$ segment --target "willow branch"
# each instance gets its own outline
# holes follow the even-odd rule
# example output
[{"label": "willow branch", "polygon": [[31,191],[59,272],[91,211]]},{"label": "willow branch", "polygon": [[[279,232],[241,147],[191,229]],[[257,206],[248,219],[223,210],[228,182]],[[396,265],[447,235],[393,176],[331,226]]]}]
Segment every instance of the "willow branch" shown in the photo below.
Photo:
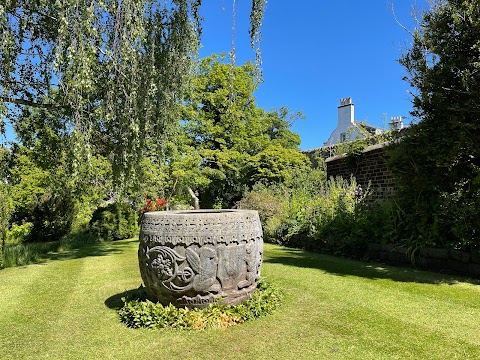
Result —
[{"label": "willow branch", "polygon": [[38,103],[33,101],[22,99],[18,99],[10,97],[0,96],[0,100],[4,102],[11,103],[18,105],[23,105],[38,108],[48,109],[55,108],[61,108],[62,106],[58,104],[52,104]]}]

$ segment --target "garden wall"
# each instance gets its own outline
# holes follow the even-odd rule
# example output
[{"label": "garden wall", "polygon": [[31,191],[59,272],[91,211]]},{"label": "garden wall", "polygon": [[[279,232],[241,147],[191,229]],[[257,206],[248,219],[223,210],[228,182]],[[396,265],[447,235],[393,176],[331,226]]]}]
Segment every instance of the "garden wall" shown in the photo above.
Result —
[{"label": "garden wall", "polygon": [[367,259],[397,266],[413,266],[419,269],[452,275],[468,276],[473,278],[480,279],[480,252],[474,252],[470,253],[465,251],[431,248],[424,248],[420,249],[414,253],[413,260],[406,248],[392,245],[378,244],[372,243],[362,247],[351,248],[353,247],[346,243],[337,242],[333,243],[324,242],[299,235],[292,237],[286,246],[294,247],[316,252],[327,253],[335,255],[343,255],[360,259]]},{"label": "garden wall", "polygon": [[351,175],[355,176],[357,183],[365,191],[370,184],[370,194],[367,198],[368,203],[380,199],[385,199],[394,192],[396,185],[395,179],[387,166],[385,159],[385,144],[378,144],[367,147],[360,154],[352,155],[342,155],[326,158],[327,178],[340,176],[348,179]]}]

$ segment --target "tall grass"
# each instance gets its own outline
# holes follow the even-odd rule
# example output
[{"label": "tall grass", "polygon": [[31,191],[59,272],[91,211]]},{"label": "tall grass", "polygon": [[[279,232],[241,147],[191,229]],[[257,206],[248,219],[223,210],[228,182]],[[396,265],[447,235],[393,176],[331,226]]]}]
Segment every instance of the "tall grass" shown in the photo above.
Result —
[{"label": "tall grass", "polygon": [[3,251],[3,265],[5,268],[25,265],[37,262],[41,260],[41,257],[49,252],[56,251],[60,248],[60,241],[53,241],[55,242],[35,243],[23,243],[11,245],[6,245]]},{"label": "tall grass", "polygon": [[7,244],[0,255],[3,255],[3,268],[27,265],[29,264],[41,262],[45,255],[51,252],[56,252],[80,248],[89,245],[102,242],[99,239],[88,232],[76,232],[68,235],[59,240],[50,242],[28,243],[23,242],[19,243]]}]

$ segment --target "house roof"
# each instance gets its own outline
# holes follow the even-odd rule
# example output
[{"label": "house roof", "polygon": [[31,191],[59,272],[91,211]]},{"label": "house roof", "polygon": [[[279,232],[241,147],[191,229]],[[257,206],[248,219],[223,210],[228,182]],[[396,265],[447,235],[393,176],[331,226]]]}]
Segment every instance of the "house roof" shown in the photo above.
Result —
[{"label": "house roof", "polygon": [[360,129],[358,130],[365,130],[370,133],[373,134],[377,133],[379,131],[383,132],[385,130],[381,128],[376,126],[366,124],[366,123],[354,120],[354,126],[358,128]]}]

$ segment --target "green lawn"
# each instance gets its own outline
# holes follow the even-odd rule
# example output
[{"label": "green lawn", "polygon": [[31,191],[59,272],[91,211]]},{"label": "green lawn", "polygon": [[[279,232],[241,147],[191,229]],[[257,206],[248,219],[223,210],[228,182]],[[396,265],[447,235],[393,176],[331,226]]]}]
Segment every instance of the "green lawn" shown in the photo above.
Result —
[{"label": "green lawn", "polygon": [[480,359],[480,287],[477,282],[418,271],[332,257],[266,244],[262,275],[283,289],[285,294],[284,303],[273,315],[232,328],[202,331],[154,331],[129,329],[119,322],[116,310],[123,293],[141,285],[136,256],[137,240],[127,240],[58,254],[51,254],[45,263],[18,268],[8,268],[0,271],[0,359],[288,359]]}]

